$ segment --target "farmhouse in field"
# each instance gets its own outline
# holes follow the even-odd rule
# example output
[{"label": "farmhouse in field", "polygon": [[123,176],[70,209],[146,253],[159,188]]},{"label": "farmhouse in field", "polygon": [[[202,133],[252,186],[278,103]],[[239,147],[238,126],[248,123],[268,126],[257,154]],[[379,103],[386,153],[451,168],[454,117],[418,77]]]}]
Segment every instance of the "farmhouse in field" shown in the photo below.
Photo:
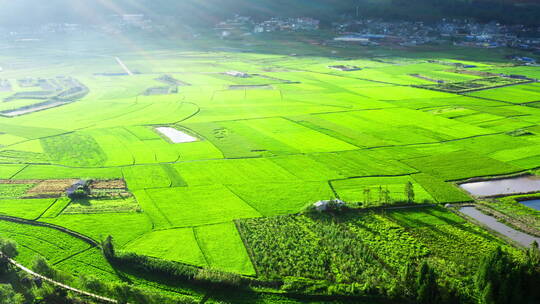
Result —
[{"label": "farmhouse in field", "polygon": [[316,211],[321,212],[327,211],[333,208],[337,207],[341,207],[345,206],[345,202],[339,199],[335,199],[333,200],[323,200],[315,202],[313,205]]},{"label": "farmhouse in field", "polygon": [[329,68],[338,70],[343,71],[357,71],[362,70],[362,69],[356,66],[337,65],[336,65],[332,66],[329,66]]},{"label": "farmhouse in field", "polygon": [[86,186],[87,182],[86,180],[79,180],[75,182],[66,190],[66,195],[69,197],[73,196],[75,192],[79,189],[83,188]]},{"label": "farmhouse in field", "polygon": [[251,76],[247,73],[242,72],[238,71],[229,71],[224,74],[234,77],[243,78],[250,78]]}]

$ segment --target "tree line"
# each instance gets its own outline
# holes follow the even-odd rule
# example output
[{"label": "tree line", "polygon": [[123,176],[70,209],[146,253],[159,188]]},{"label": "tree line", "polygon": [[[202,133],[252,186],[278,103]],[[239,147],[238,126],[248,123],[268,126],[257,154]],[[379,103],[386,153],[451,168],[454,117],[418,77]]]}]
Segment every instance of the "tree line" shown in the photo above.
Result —
[{"label": "tree line", "polygon": [[404,200],[395,200],[392,196],[387,186],[385,188],[381,185],[374,190],[370,187],[364,188],[362,192],[363,194],[363,202],[362,200],[364,206],[381,206],[390,205],[396,203],[406,203],[411,204],[415,202],[416,196],[414,186],[412,182],[408,181],[409,182],[405,183],[403,193],[406,199]]},{"label": "tree line", "polygon": [[[540,302],[540,250],[536,241],[530,248],[511,252],[498,247],[484,257],[477,270],[473,280],[475,293],[465,298],[456,290],[449,288],[427,258],[410,262],[402,267],[396,274],[396,278],[383,290],[374,285],[364,295],[388,297],[401,303],[417,303],[421,304],[448,303],[508,304],[513,303],[535,304]],[[15,242],[0,239],[0,304],[16,304],[29,303],[54,304],[58,303],[75,304],[84,303],[93,304],[92,300],[51,285],[14,268],[6,258],[16,258],[18,251]],[[133,267],[143,271],[166,277],[174,281],[179,279],[194,282],[210,289],[221,288],[229,289],[233,287],[240,292],[251,283],[238,275],[203,269],[167,261],[149,258],[132,254],[116,253],[110,236],[103,243],[103,253],[118,266]],[[121,282],[103,282],[93,277],[85,276],[75,278],[54,268],[42,257],[38,257],[33,261],[32,270],[49,278],[89,291],[116,299],[120,303],[160,303],[164,304],[181,303],[196,303],[195,299],[187,298],[183,299],[171,298]],[[323,281],[314,281],[307,279],[288,277],[280,288],[285,292],[300,294],[310,290],[327,291],[323,294],[336,296],[349,295],[351,291],[346,285],[340,284],[321,285]]]}]

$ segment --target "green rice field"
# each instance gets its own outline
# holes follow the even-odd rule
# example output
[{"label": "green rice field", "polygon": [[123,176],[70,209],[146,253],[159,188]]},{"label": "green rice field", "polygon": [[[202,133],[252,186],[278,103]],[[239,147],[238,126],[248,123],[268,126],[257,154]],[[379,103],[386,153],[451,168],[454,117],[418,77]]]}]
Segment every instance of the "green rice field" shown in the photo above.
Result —
[{"label": "green rice field", "polygon": [[[250,52],[229,52],[178,45],[155,46],[144,42],[136,48],[120,46],[88,51],[89,45],[78,40],[67,53],[61,45],[50,44],[43,48],[12,46],[0,55],[1,77],[14,84],[21,78],[52,78],[62,75],[73,77],[89,89],[81,99],[56,107],[15,116],[4,115],[15,109],[33,105],[32,100],[0,101],[0,215],[55,225],[88,237],[99,243],[111,235],[117,252],[134,254],[257,279],[279,280],[291,277],[346,285],[359,295],[378,281],[380,288],[393,284],[400,266],[409,259],[427,259],[457,289],[472,282],[473,268],[485,253],[504,242],[439,206],[474,201],[456,183],[469,179],[532,172],[540,167],[540,87],[536,80],[526,83],[503,82],[465,91],[442,90],[416,75],[458,84],[483,81],[481,76],[471,76],[431,60],[473,62],[481,71],[539,77],[540,67],[511,66],[500,56],[469,56],[473,51],[456,50],[443,53],[428,51],[364,51],[340,50],[336,56],[331,47],[319,48],[305,44],[292,45],[294,56],[284,54],[270,43],[257,42]],[[65,272],[76,274],[91,274],[104,280],[125,280],[169,293],[187,294],[199,300],[206,294],[199,287],[171,285],[115,270],[95,247],[55,229],[0,220],[0,237],[16,240],[20,246],[20,262],[29,264],[37,253]],[[105,180],[124,179],[129,196],[70,201],[67,197],[28,197],[27,193],[38,181],[66,179]],[[382,191],[388,194],[387,204],[407,202],[405,187],[410,182],[415,192],[414,202],[437,205],[405,211],[353,213],[334,220],[324,215],[314,218],[299,213],[318,200],[341,199],[351,207],[380,207]],[[158,79],[166,74],[188,85],[166,94],[145,96],[146,89],[164,86]],[[155,130],[163,126],[196,138],[192,141],[180,142]],[[136,74],[115,76],[109,73],[124,73],[115,56]],[[362,69],[349,72],[328,68],[335,65],[357,66]],[[224,74],[230,70],[252,74],[247,79]],[[280,303],[270,295],[263,294],[259,303]],[[15,85],[13,94],[24,90]]]}]

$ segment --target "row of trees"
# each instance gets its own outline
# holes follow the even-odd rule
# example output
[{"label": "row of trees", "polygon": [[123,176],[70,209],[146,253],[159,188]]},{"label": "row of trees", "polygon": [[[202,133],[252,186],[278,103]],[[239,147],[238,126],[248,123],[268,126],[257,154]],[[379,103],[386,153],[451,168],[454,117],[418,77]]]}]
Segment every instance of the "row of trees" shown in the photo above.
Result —
[{"label": "row of trees", "polygon": [[[394,201],[391,196],[391,194],[388,187],[383,188],[381,185],[377,189],[378,192],[376,196],[377,197],[376,201],[373,197],[374,193],[372,192],[372,188],[364,188],[363,193],[363,202],[365,206],[370,206],[375,204],[382,205],[388,205],[393,203]],[[411,203],[415,202],[415,192],[413,183],[409,181],[404,186],[404,193],[406,197],[406,203]]]}]

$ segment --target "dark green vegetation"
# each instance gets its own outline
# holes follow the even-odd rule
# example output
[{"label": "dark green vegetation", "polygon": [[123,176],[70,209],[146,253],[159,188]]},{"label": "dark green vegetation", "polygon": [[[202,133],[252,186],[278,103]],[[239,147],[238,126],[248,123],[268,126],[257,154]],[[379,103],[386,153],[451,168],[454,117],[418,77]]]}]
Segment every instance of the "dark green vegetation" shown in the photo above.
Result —
[{"label": "dark green vegetation", "polygon": [[[99,297],[107,296],[114,299],[120,303],[134,303],[147,304],[158,303],[162,304],[170,303],[183,304],[197,303],[189,298],[182,299],[178,297],[174,298],[165,296],[140,288],[135,288],[121,282],[110,282],[102,281],[92,276],[81,276],[75,277],[61,271],[50,265],[48,261],[42,257],[37,256],[33,259],[31,271],[44,276],[54,282],[47,281],[11,263],[8,259],[18,257],[17,243],[10,240],[0,239],[0,261],[0,303],[11,304],[33,303],[38,304],[71,304],[84,303],[88,304],[110,302],[101,300]],[[74,290],[69,290],[64,286],[68,286],[77,290],[86,290],[94,295],[86,295]]]},{"label": "dark green vegetation", "polygon": [[520,261],[515,261],[512,256],[498,248],[485,257],[476,276],[475,281],[477,287],[481,293],[479,299],[481,303],[491,304],[492,303],[536,303],[540,301],[540,292],[537,287],[540,282],[540,251],[536,242],[533,247],[525,251],[525,257]]},{"label": "dark green vegetation", "polygon": [[[235,303],[294,303],[314,300],[335,300],[344,295],[354,297],[349,301],[432,301],[436,295],[449,302],[456,297],[467,303],[482,294],[475,284],[476,272],[483,256],[500,246],[518,262],[525,254],[440,207],[383,211],[382,206],[471,202],[472,198],[456,186],[454,182],[476,177],[531,172],[540,166],[540,109],[534,105],[540,98],[538,82],[519,84],[501,81],[502,87],[483,86],[471,93],[444,92],[420,87],[434,83],[411,75],[418,74],[460,84],[489,82],[489,73],[521,74],[534,79],[540,75],[536,66],[511,66],[504,58],[508,50],[489,51],[452,48],[443,53],[420,49],[400,52],[360,47],[340,48],[310,45],[293,35],[280,39],[214,42],[205,38],[187,42],[142,41],[126,36],[137,49],[126,48],[117,41],[73,42],[67,54],[63,45],[28,42],[35,47],[9,45],[1,55],[2,77],[9,80],[15,92],[0,93],[0,98],[27,90],[16,81],[28,77],[50,79],[62,74],[77,78],[90,92],[80,100],[58,107],[10,118],[0,116],[0,215],[26,219],[30,222],[0,221],[0,236],[14,240],[19,244],[18,262],[30,267],[38,254],[59,271],[71,275],[76,286],[78,276],[94,276],[99,280],[146,289],[177,300]],[[343,214],[300,215],[308,203],[339,198],[347,202],[344,209],[369,207],[372,212],[353,210]],[[176,93],[145,96],[146,89],[161,86],[170,76],[180,84]],[[196,141],[177,143],[154,130],[165,126],[194,137]],[[130,76],[111,76],[124,71],[116,56],[129,68],[141,73]],[[92,181],[80,185],[69,199],[66,189],[78,181]],[[477,75],[463,73],[463,63],[476,65]],[[362,67],[355,71],[340,71],[328,67],[341,65]],[[222,74],[228,71],[243,71],[252,77],[242,78]],[[25,104],[26,99],[0,103],[0,108]],[[248,87],[253,84],[269,84],[264,89]],[[108,254],[109,261],[102,255],[101,243]],[[119,296],[104,288],[103,294]],[[213,49],[225,45],[227,52]],[[251,52],[235,52],[249,47]]]},{"label": "dark green vegetation", "polygon": [[501,245],[516,255],[516,250],[506,246],[487,232],[466,222],[461,218],[441,208],[422,208],[368,212],[347,212],[336,216],[321,214],[283,216],[271,218],[241,220],[239,225],[252,253],[255,268],[260,277],[272,279],[285,277],[285,285],[281,288],[295,291],[334,294],[364,295],[377,294],[400,298],[404,295],[414,298],[414,292],[403,281],[412,268],[427,263],[437,275],[437,284],[446,290],[438,292],[445,295],[447,302],[459,298],[461,302],[473,302],[478,295],[473,284],[478,265],[484,256]]}]

